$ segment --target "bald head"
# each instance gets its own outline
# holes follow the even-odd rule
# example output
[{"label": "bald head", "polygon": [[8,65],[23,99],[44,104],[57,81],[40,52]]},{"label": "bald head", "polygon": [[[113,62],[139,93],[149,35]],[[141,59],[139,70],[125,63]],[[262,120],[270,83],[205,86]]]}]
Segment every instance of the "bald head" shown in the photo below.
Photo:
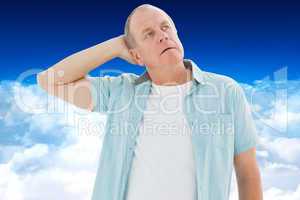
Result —
[{"label": "bald head", "polygon": [[136,13],[141,12],[145,10],[152,10],[160,12],[166,15],[175,29],[176,30],[175,24],[174,23],[170,16],[164,11],[161,9],[155,6],[148,4],[144,4],[137,7],[131,12],[127,18],[125,25],[124,32],[124,36],[125,42],[128,48],[131,49],[135,47],[136,47],[137,43],[135,39],[134,35],[131,29],[132,25],[133,18],[135,18],[136,14]]}]

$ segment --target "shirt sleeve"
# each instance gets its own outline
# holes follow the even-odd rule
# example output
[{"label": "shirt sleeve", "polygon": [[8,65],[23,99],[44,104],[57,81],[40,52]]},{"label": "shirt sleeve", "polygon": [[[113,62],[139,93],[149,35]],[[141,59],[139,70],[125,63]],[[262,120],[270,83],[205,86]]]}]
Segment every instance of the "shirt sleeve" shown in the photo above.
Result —
[{"label": "shirt sleeve", "polygon": [[103,77],[88,77],[89,81],[90,79],[91,87],[91,94],[93,103],[93,107],[92,111],[94,112],[98,112],[105,113],[108,111],[108,107],[110,99],[111,93],[110,89],[111,77],[109,76],[105,76]]},{"label": "shirt sleeve", "polygon": [[249,149],[253,147],[256,147],[258,143],[258,139],[256,127],[253,118],[250,107],[248,103],[244,92],[242,88],[236,83],[234,89],[233,95],[232,98],[233,104],[234,126],[234,138],[234,154],[236,155]]}]

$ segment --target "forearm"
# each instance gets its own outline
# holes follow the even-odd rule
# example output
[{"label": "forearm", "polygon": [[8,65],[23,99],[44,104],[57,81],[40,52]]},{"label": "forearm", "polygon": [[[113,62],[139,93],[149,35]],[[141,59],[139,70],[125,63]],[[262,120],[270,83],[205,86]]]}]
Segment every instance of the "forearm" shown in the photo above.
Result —
[{"label": "forearm", "polygon": [[238,184],[239,200],[261,200],[263,199],[263,195],[262,190],[260,178],[259,176],[255,176],[257,177],[248,178],[245,180],[238,180]]},{"label": "forearm", "polygon": [[111,39],[81,51],[71,55],[65,58],[43,72],[38,75],[39,81],[47,81],[48,84],[64,84],[69,83],[82,78],[93,69],[118,56],[118,51],[116,47],[117,44],[115,38]]}]

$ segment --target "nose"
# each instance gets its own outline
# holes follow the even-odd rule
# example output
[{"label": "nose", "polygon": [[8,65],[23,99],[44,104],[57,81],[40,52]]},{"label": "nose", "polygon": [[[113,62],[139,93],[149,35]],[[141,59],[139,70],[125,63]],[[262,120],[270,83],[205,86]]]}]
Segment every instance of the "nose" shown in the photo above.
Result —
[{"label": "nose", "polygon": [[163,31],[160,31],[159,39],[159,43],[161,43],[165,40],[168,40],[169,38],[167,33]]}]

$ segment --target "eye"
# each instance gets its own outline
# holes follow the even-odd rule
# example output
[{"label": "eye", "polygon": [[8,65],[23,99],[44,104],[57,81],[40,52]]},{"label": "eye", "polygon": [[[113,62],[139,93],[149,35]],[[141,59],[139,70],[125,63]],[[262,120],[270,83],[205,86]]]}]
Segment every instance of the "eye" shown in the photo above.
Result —
[{"label": "eye", "polygon": [[146,33],[145,38],[147,38],[153,35],[153,32],[151,30],[150,32]]},{"label": "eye", "polygon": [[163,28],[165,30],[169,29],[170,28],[169,25],[164,25]]}]

